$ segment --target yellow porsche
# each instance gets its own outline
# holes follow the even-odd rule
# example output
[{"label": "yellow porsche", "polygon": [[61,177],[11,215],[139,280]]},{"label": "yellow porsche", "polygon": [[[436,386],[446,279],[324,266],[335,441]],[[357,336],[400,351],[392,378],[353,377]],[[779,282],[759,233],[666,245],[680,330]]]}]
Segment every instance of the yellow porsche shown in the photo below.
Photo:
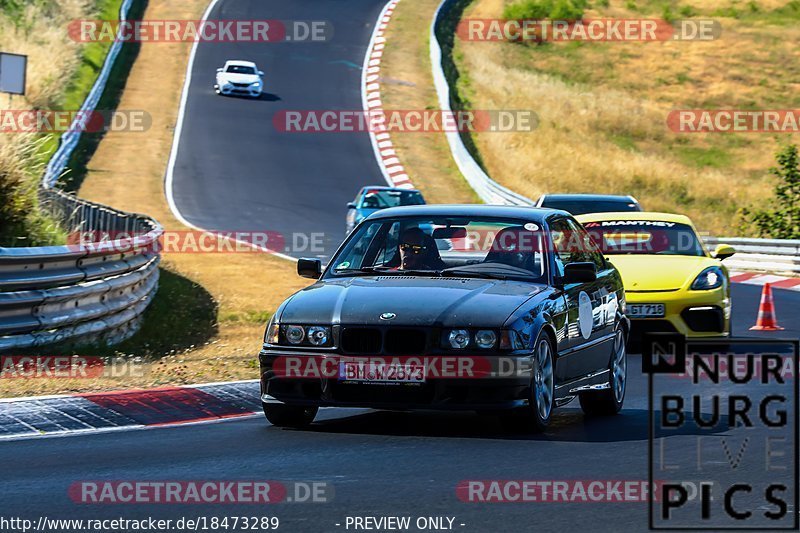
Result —
[{"label": "yellow porsche", "polygon": [[720,244],[712,254],[705,247],[690,219],[681,215],[653,212],[588,213],[576,217],[592,236],[605,255],[622,275],[627,301],[626,313],[632,322],[631,335],[635,340],[643,331],[678,332],[690,337],[728,336],[730,331],[731,302],[729,273],[721,261],[735,253],[731,246]]}]

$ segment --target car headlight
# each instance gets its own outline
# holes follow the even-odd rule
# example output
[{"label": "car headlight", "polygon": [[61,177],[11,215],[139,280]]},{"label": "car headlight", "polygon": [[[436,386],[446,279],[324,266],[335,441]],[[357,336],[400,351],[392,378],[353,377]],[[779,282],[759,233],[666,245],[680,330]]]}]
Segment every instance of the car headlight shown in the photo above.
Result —
[{"label": "car headlight", "polygon": [[491,330],[479,330],[475,335],[475,342],[479,348],[486,349],[490,349],[494,347],[497,339],[497,336],[495,332]]},{"label": "car headlight", "polygon": [[301,326],[294,325],[290,325],[285,327],[284,331],[284,335],[287,341],[291,344],[298,345],[304,340],[305,336],[305,329]]},{"label": "car headlight", "polygon": [[451,347],[457,349],[462,349],[466,348],[469,343],[470,338],[469,331],[462,329],[451,330],[448,336],[448,340]]},{"label": "car headlight", "polygon": [[271,344],[279,344],[280,326],[273,316],[268,325],[266,331],[264,342]]},{"label": "car headlight", "polygon": [[255,87],[261,86],[262,82],[260,81],[256,81],[251,84],[253,86],[257,86]]},{"label": "car headlight", "polygon": [[309,343],[315,346],[322,346],[327,344],[330,337],[330,328],[322,326],[313,326],[308,328],[307,334]]},{"label": "car headlight", "polygon": [[716,265],[703,270],[694,280],[691,286],[691,290],[709,290],[717,288],[721,286],[724,280],[724,275],[722,269]]}]

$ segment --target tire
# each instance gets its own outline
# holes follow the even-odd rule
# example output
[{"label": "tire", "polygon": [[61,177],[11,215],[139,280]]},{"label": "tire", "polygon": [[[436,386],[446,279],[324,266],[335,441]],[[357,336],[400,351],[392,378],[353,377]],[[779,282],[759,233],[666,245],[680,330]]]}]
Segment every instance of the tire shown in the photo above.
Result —
[{"label": "tire", "polygon": [[609,365],[609,377],[610,387],[604,390],[583,392],[579,396],[580,405],[585,414],[591,416],[607,416],[616,415],[621,409],[624,402],[627,378],[627,354],[625,342],[625,332],[619,324],[616,329]]},{"label": "tire", "polygon": [[533,351],[534,367],[530,391],[529,404],[502,415],[502,420],[508,429],[525,431],[540,432],[546,429],[551,420],[554,407],[555,359],[555,351],[552,340],[543,330],[537,338]]},{"label": "tire", "polygon": [[313,421],[318,411],[317,407],[294,406],[274,403],[266,403],[262,402],[263,411],[268,421],[273,425],[277,427],[284,427],[301,428],[310,425]]}]

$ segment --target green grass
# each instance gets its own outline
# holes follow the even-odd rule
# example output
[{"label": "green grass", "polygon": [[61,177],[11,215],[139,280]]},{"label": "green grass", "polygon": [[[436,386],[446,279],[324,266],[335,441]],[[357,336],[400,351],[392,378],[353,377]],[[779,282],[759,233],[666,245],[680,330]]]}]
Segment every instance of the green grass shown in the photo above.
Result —
[{"label": "green grass", "polygon": [[[770,10],[766,10],[755,0],[746,1],[730,0],[729,5],[711,9],[705,8],[703,0],[680,1],[676,0],[627,0],[623,3],[618,0],[618,4],[642,14],[650,16],[656,16],[669,20],[679,18],[706,17],[729,18],[758,22],[774,25],[790,25],[800,21],[800,0],[787,0],[783,6]],[[594,7],[609,7],[604,3],[596,2]]]},{"label": "green grass", "polygon": [[617,146],[625,150],[632,151],[640,151],[632,135],[628,134],[610,134],[610,140]]},{"label": "green grass", "polygon": [[677,146],[672,149],[674,153],[683,164],[698,168],[712,167],[710,168],[722,168],[731,167],[734,162],[731,153],[723,148],[716,146],[707,148],[696,146]]},{"label": "green grass", "polygon": [[[122,47],[113,66],[104,91],[97,105],[98,110],[109,111],[116,110],[125,87],[131,69],[139,53],[141,45],[136,42],[125,42]],[[82,135],[68,163],[68,172],[62,179],[62,187],[70,191],[77,191],[88,171],[88,164],[104,136],[104,132],[90,132]],[[132,5],[127,16],[131,19],[142,19],[147,5],[147,0],[135,0]],[[95,77],[99,74],[105,55],[104,53],[96,64],[92,59],[92,64],[97,66]],[[77,103],[75,109],[81,105],[82,101]]]},{"label": "green grass", "polygon": [[[76,110],[80,108],[95,82],[102,68],[103,63],[112,43],[108,42],[92,42],[86,44],[82,47],[80,65],[67,83],[59,110]],[[104,20],[119,20],[119,10],[123,0],[96,0],[96,8],[97,18]],[[41,160],[46,163],[58,147],[59,134],[47,134],[40,153]]]}]

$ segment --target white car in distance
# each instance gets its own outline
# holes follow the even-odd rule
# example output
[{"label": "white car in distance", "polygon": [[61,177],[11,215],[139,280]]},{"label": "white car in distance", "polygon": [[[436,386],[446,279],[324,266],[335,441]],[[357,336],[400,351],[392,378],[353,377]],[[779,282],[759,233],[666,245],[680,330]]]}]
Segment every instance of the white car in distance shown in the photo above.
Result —
[{"label": "white car in distance", "polygon": [[237,60],[228,60],[223,67],[217,69],[216,78],[216,82],[214,88],[217,94],[226,95],[238,94],[257,98],[261,96],[263,85],[262,77],[264,73],[258,69],[255,63],[249,61]]}]

